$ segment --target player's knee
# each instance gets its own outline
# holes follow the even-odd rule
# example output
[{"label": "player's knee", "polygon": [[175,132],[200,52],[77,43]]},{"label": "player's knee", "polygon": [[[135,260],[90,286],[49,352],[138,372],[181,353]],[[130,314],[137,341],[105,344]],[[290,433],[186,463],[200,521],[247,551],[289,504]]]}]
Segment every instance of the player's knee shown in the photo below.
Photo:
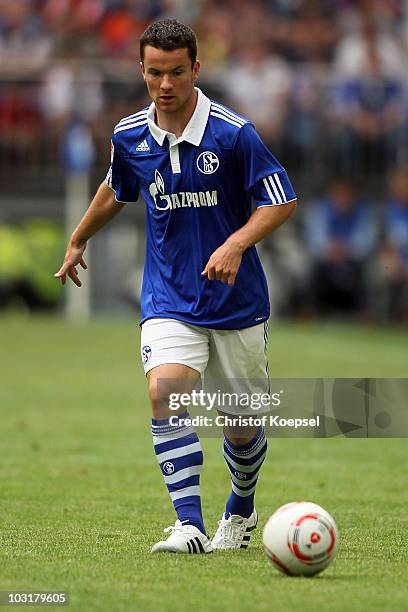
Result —
[{"label": "player's knee", "polygon": [[186,408],[180,409],[171,402],[174,394],[178,395],[176,381],[165,380],[155,376],[150,376],[148,383],[148,389],[149,397],[152,409],[153,418],[160,419],[168,418],[172,415],[177,415],[185,411]]},{"label": "player's knee", "polygon": [[228,441],[234,445],[238,446],[242,446],[248,444],[254,439],[257,434],[257,429],[252,427],[232,427],[228,428],[224,428],[224,434]]},{"label": "player's knee", "polygon": [[158,382],[156,378],[157,377],[150,377],[148,381],[148,393],[151,404],[156,403],[159,396],[158,389]]},{"label": "player's knee", "polygon": [[167,418],[170,412],[169,408],[168,397],[167,402],[160,384],[156,377],[149,378],[148,387],[148,392],[151,405],[152,409],[152,413],[154,418]]},{"label": "player's knee", "polygon": [[249,443],[253,438],[255,436],[247,435],[242,435],[238,436],[226,435],[227,438],[229,442],[236,446],[242,446]]},{"label": "player's knee", "polygon": [[242,446],[251,443],[256,437],[261,436],[264,429],[261,427],[249,425],[240,425],[234,426],[224,426],[224,434],[228,441],[232,444],[236,446]]}]

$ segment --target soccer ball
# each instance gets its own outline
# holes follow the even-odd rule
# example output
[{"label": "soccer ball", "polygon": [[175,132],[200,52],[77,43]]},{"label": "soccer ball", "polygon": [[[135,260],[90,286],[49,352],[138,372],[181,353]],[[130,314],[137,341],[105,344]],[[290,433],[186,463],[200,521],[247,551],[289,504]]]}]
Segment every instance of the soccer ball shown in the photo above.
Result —
[{"label": "soccer ball", "polygon": [[263,530],[263,542],[265,553],[273,565],[280,571],[288,575],[297,576],[297,575],[310,576],[316,574],[326,568],[333,559],[337,552],[339,543],[339,535],[335,521],[328,512],[318,505],[311,502],[300,501],[286,504],[278,509],[268,520]]}]

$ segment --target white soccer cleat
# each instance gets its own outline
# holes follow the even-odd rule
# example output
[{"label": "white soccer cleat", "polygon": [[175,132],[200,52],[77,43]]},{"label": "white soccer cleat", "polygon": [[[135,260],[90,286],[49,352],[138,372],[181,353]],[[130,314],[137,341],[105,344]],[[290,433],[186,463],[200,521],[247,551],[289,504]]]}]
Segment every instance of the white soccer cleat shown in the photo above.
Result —
[{"label": "white soccer cleat", "polygon": [[170,532],[170,536],[164,541],[157,542],[151,549],[151,553],[162,552],[183,553],[187,554],[194,553],[213,553],[211,543],[208,537],[201,532],[197,527],[189,524],[184,525],[180,520],[177,520],[174,526],[167,527],[164,531],[166,534]]},{"label": "white soccer cleat", "polygon": [[253,512],[247,519],[238,515],[231,515],[227,520],[224,513],[218,524],[218,528],[211,542],[212,549],[226,550],[237,549],[246,549],[249,543],[252,531],[256,528],[258,521],[258,516],[255,508]]}]

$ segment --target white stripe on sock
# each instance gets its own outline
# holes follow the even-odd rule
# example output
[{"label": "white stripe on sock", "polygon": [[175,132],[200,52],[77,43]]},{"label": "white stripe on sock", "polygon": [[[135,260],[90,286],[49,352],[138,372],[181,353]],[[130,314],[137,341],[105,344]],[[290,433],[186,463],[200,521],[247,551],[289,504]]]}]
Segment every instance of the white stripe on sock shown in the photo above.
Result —
[{"label": "white stripe on sock", "polygon": [[175,484],[191,476],[200,474],[201,469],[202,465],[197,465],[195,466],[191,466],[183,469],[173,474],[164,476],[166,484]]},{"label": "white stripe on sock", "polygon": [[196,442],[183,447],[182,447],[169,450],[160,454],[156,455],[159,463],[164,461],[181,457],[201,451],[201,447],[200,442]]},{"label": "white stripe on sock", "polygon": [[266,453],[266,449],[265,448],[265,453],[254,463],[250,465],[248,465],[240,464],[236,462],[228,455],[224,452],[224,456],[227,461],[231,466],[239,471],[244,471],[249,469],[250,467],[251,471],[255,471],[257,467],[261,465],[265,458]]},{"label": "white stripe on sock", "polygon": [[246,497],[251,495],[256,489],[256,484],[252,487],[249,489],[244,491],[236,487],[232,481],[232,489],[236,495],[240,496],[241,497]]},{"label": "white stripe on sock", "polygon": [[153,434],[153,442],[154,446],[163,443],[167,442],[187,436],[191,436],[195,433],[193,427],[188,427],[178,432],[174,433],[169,432],[166,434],[159,435]]},{"label": "white stripe on sock", "polygon": [[170,496],[172,501],[183,498],[189,496],[200,496],[200,487],[201,486],[198,485],[194,486],[186,487],[178,491],[174,492],[170,492]]},{"label": "white stripe on sock", "polygon": [[253,448],[246,451],[241,451],[236,449],[232,449],[226,441],[226,445],[229,451],[237,458],[243,458],[248,459],[254,456],[259,453],[261,448],[265,443],[265,435],[263,434],[256,442],[253,447]]},{"label": "white stripe on sock", "polygon": [[[243,486],[249,485],[255,481],[258,478],[259,472],[258,470],[257,473],[251,478],[247,480],[242,480],[238,478],[231,471],[230,474],[231,479],[235,484]],[[251,472],[253,471],[252,469]]]}]

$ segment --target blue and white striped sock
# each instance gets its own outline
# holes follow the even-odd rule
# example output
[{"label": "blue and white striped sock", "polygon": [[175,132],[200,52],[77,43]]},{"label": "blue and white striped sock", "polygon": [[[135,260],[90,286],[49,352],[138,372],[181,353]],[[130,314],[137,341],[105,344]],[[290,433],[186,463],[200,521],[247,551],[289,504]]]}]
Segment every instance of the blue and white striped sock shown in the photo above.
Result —
[{"label": "blue and white striped sock", "polygon": [[[196,526],[202,533],[206,534],[203,521],[200,492],[200,474],[203,463],[203,455],[199,439],[193,428],[182,425],[170,425],[168,419],[158,420],[152,418],[152,433],[155,452],[176,512],[180,521]],[[189,416],[187,411],[178,418],[185,418]]]},{"label": "blue and white striped sock", "polygon": [[267,441],[265,435],[264,428],[260,427],[255,437],[247,444],[240,446],[233,444],[224,436],[224,455],[231,477],[232,490],[226,505],[225,516],[227,518],[231,515],[238,515],[247,518],[252,514],[254,507],[254,496],[260,468],[265,458],[267,449]]}]

